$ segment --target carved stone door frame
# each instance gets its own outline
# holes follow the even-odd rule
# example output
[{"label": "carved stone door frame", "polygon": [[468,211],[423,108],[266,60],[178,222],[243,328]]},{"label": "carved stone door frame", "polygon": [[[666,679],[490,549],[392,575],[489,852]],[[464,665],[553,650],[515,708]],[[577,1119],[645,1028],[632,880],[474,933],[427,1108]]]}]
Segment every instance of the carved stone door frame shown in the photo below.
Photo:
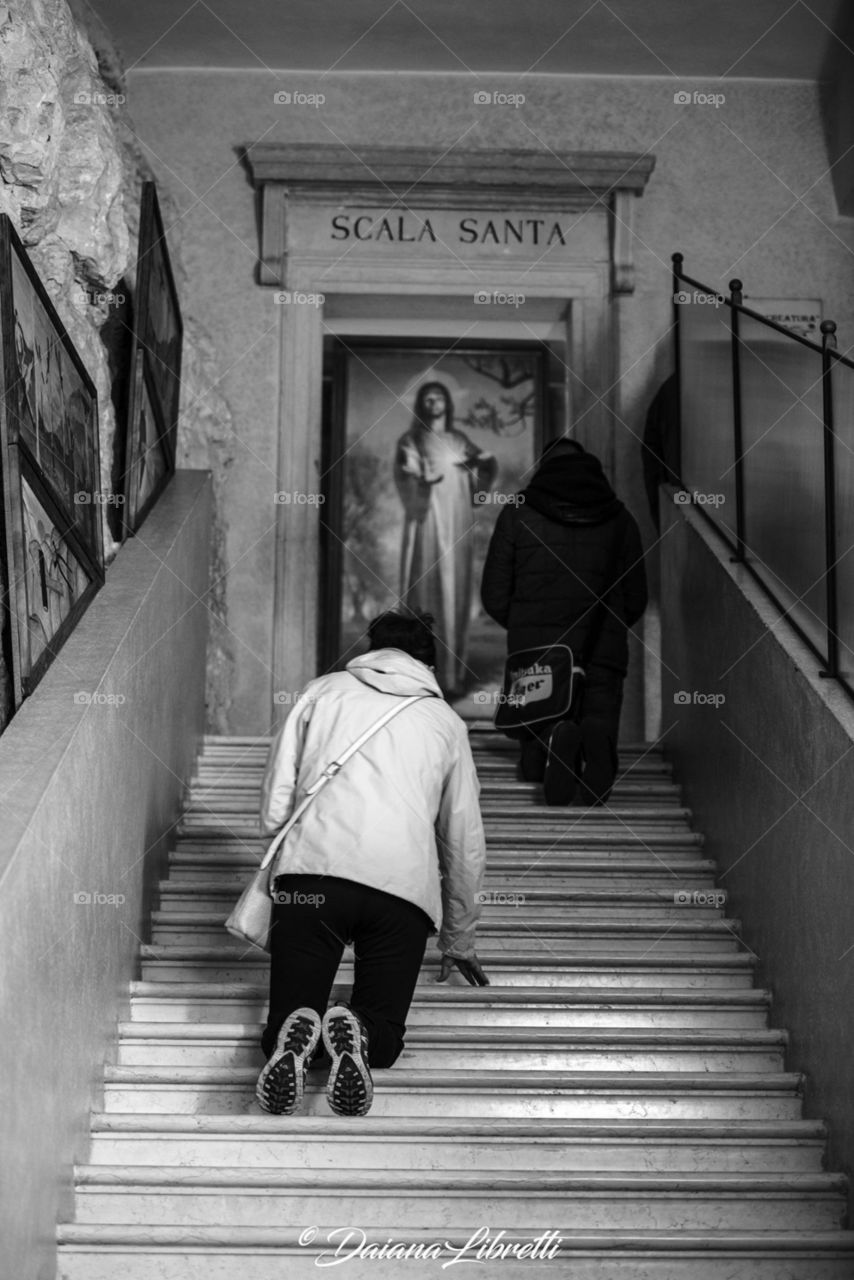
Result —
[{"label": "carved stone door frame", "polygon": [[[321,490],[321,449],[324,306],[319,297],[335,297],[339,315],[348,295],[429,295],[470,300],[479,288],[518,291],[528,299],[551,300],[565,311],[571,420],[581,441],[593,445],[607,467],[613,456],[612,389],[616,381],[613,297],[632,290],[632,221],[635,199],[642,193],[654,165],[653,157],[618,153],[442,152],[425,149],[373,148],[358,155],[343,146],[261,144],[247,148],[254,180],[261,192],[261,262],[258,281],[293,300],[281,306],[281,365],[277,472],[279,491],[312,495]],[[319,597],[319,507],[305,501],[278,504],[274,595],[272,713],[280,718],[288,703],[275,692],[297,690],[316,674]],[[413,228],[445,218],[453,211],[526,212],[543,224],[543,236],[560,219],[560,256],[542,250],[542,244],[522,246],[479,245],[473,257],[443,241],[410,246],[398,218],[407,218]],[[367,209],[376,224],[385,216],[407,244],[341,243],[331,238],[334,216],[346,223],[348,216]]]}]

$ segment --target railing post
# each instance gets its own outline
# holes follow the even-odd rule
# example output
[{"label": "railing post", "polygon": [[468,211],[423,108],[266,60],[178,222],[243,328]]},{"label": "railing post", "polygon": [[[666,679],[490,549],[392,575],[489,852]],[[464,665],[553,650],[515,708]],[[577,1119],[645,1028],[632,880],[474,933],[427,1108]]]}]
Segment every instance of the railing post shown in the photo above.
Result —
[{"label": "railing post", "polygon": [[730,314],[731,326],[731,351],[732,373],[734,468],[736,517],[736,550],[735,561],[742,563],[745,559],[744,537],[745,527],[742,410],[739,323],[739,308],[743,303],[742,282],[736,278],[730,282],[731,302]]},{"label": "railing post", "polygon": [[825,521],[827,649],[827,670],[819,672],[822,677],[837,678],[839,674],[836,513],[835,445],[832,385],[832,361],[831,351],[836,345],[836,324],[832,321],[823,321],[821,325],[822,343],[822,367]]},{"label": "railing post", "polygon": [[[677,296],[680,291],[681,279],[684,258],[683,254],[677,252],[672,254],[672,305],[674,329],[674,372],[676,383],[676,433],[680,451],[680,461],[682,454],[682,414],[681,410],[682,396],[680,338],[680,305],[677,301]],[[681,478],[681,463],[680,465],[680,480]]]}]

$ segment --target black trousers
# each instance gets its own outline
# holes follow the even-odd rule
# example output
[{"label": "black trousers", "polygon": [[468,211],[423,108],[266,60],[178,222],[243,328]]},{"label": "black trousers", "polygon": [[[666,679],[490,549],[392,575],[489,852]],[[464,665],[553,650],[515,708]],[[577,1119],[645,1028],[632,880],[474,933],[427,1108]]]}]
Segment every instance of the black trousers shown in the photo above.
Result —
[{"label": "black trousers", "polygon": [[381,1068],[393,1065],[403,1048],[405,1025],[432,922],[422,910],[410,902],[377,889],[333,876],[283,875],[276,878],[272,921],[269,1017],[260,1044],[269,1058],[283,1022],[297,1007],[309,1007],[324,1015],[345,945],[352,942],[354,953],[354,983],[349,1003],[365,1024],[369,1038],[369,1066]]},{"label": "black trousers", "polygon": [[[615,775],[618,765],[618,753],[617,746],[622,703],[624,678],[623,674],[610,668],[590,664],[587,670],[582,697],[580,720],[594,722],[600,727],[607,742]],[[545,766],[545,750],[549,736],[557,721],[551,721],[526,732],[523,742],[538,741],[542,746],[542,765]]]}]

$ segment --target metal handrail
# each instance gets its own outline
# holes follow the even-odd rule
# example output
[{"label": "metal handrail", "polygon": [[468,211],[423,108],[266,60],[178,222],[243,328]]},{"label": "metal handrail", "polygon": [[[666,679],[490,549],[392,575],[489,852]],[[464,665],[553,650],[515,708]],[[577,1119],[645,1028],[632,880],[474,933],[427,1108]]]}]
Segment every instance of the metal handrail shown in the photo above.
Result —
[{"label": "metal handrail", "polygon": [[[730,309],[731,370],[733,407],[733,465],[736,509],[734,537],[703,508],[700,512],[717,530],[734,553],[733,559],[747,569],[823,664],[819,676],[836,679],[854,696],[854,691],[841,673],[839,660],[838,555],[836,525],[837,506],[836,435],[834,427],[833,389],[834,369],[842,364],[854,371],[854,361],[836,352],[836,323],[824,320],[821,325],[822,340],[819,344],[744,305],[741,280],[731,280],[728,297],[683,273],[683,254],[674,252],[673,257],[673,311],[679,440],[683,440],[682,403],[682,379],[684,372],[678,295],[686,285],[699,293],[715,298],[718,304]],[[809,348],[821,361],[823,448],[826,638],[824,650],[817,646],[792,615],[792,608],[785,605],[747,559],[745,537],[745,485],[742,389],[742,343],[740,335],[740,320],[743,315],[790,341]]]}]

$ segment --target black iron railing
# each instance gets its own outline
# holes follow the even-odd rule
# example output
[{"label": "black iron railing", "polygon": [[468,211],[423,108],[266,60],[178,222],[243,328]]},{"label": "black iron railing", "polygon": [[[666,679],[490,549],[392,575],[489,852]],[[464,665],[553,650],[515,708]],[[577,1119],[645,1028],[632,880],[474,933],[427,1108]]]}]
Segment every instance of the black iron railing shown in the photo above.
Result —
[{"label": "black iron railing", "polygon": [[682,254],[673,254],[673,308],[676,339],[675,366],[678,385],[681,500],[695,502],[725,538],[735,556],[765,589],[820,660],[822,675],[836,679],[854,693],[854,363],[836,351],[836,324],[822,321],[820,344],[744,306],[741,281],[732,280],[727,297],[684,274]]}]

